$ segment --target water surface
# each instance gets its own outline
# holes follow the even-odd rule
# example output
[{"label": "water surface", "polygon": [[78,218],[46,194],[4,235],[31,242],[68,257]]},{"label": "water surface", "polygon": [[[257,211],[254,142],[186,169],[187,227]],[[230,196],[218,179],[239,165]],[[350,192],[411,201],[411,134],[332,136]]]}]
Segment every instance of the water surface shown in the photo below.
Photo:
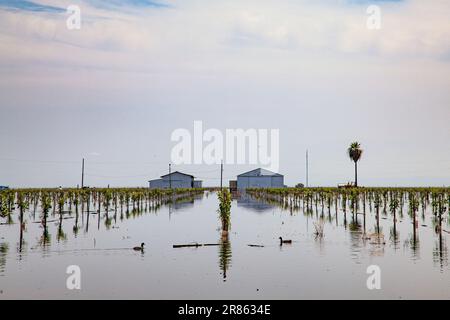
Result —
[{"label": "water surface", "polygon": [[[446,224],[441,233],[436,233],[433,227],[434,216],[429,213],[419,217],[419,225],[415,238],[410,218],[405,211],[399,218],[394,238],[392,215],[380,213],[380,229],[384,236],[384,241],[375,241],[365,238],[376,230],[375,214],[367,210],[365,225],[363,214],[353,218],[351,213],[319,208],[306,215],[302,210],[294,212],[246,196],[233,201],[231,218],[232,224],[228,241],[223,241],[219,227],[217,195],[211,192],[192,201],[166,205],[155,211],[136,213],[119,213],[106,224],[103,214],[99,222],[97,214],[91,214],[87,224],[87,214],[80,215],[75,229],[75,213],[66,214],[61,226],[58,217],[49,217],[49,236],[43,240],[43,231],[38,213],[26,212],[22,247],[18,223],[0,225],[0,299],[274,299],[351,299],[450,299],[450,270],[447,257],[447,246],[450,227]],[[81,290],[67,290],[66,285],[66,268],[70,265],[79,265],[82,273]],[[367,290],[367,267],[378,264],[382,272],[382,290]],[[208,247],[173,249],[174,244],[197,243],[220,244]],[[324,237],[316,237],[314,223],[323,221]],[[293,240],[293,245],[279,245],[279,236]],[[146,243],[144,253],[130,249],[142,242]],[[248,244],[265,246],[259,249]]]}]

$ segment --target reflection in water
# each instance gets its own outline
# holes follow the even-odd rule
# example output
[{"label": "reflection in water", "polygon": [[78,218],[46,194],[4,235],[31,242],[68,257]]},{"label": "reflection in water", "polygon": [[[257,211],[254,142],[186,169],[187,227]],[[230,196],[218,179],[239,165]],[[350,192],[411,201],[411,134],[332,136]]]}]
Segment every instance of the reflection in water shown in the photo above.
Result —
[{"label": "reflection in water", "polygon": [[[402,220],[402,206],[394,206],[387,212],[385,201],[381,205],[375,205],[369,199],[359,207],[353,203],[347,204],[338,202],[338,198],[321,198],[306,196],[296,200],[280,198],[284,210],[277,210],[273,212],[259,213],[275,208],[276,202],[273,198],[270,203],[265,203],[259,199],[241,198],[238,202],[238,206],[244,209],[236,212],[243,212],[248,214],[236,215],[238,230],[237,236],[225,234],[218,242],[217,252],[213,250],[213,281],[226,282],[227,287],[231,288],[236,285],[236,281],[230,280],[242,279],[243,268],[236,268],[242,261],[242,255],[237,253],[245,247],[244,238],[246,242],[248,234],[240,237],[243,233],[253,233],[263,245],[271,243],[274,235],[280,235],[280,227],[285,235],[292,236],[296,245],[290,250],[284,250],[280,253],[276,252],[283,258],[299,259],[291,261],[305,261],[305,257],[311,260],[311,266],[322,263],[326,260],[314,261],[316,252],[337,264],[350,262],[357,265],[354,270],[371,262],[374,255],[381,256],[386,249],[386,259],[392,259],[392,253],[396,254],[395,260],[391,260],[399,263],[399,267],[416,271],[411,265],[412,257],[404,256],[401,252],[397,252],[403,242],[407,248],[407,254],[410,249],[415,260],[419,258],[419,230],[422,241],[420,249],[426,254],[422,255],[433,262],[423,260],[431,269],[435,269],[439,274],[439,268],[444,275],[448,275],[448,250],[446,242],[446,233],[450,226],[447,212],[443,217],[442,226],[437,217],[433,226],[429,222],[427,227],[423,225],[418,229],[411,226],[414,212],[408,216],[408,205],[404,206],[406,219]],[[104,251],[110,239],[114,240],[125,235],[137,235],[122,228],[116,232],[111,230],[119,229],[118,222],[125,218],[136,218],[146,215],[150,223],[157,222],[164,226],[174,226],[173,230],[178,230],[179,223],[185,223],[185,216],[178,220],[177,213],[172,216],[173,220],[168,224],[166,215],[148,214],[158,210],[163,204],[168,204],[170,213],[176,210],[187,210],[186,214],[196,213],[189,218],[200,225],[206,213],[211,215],[211,208],[217,204],[216,199],[206,202],[206,210],[194,203],[194,198],[182,199],[171,199],[166,203],[149,201],[140,203],[139,199],[126,205],[126,199],[118,199],[120,204],[101,202],[101,211],[99,211],[100,204],[96,196],[95,201],[79,203],[79,208],[74,201],[73,214],[69,206],[69,211],[57,210],[53,219],[50,215],[47,226],[46,215],[42,216],[35,205],[23,219],[26,223],[29,217],[35,217],[34,221],[42,219],[42,229],[37,229],[41,225],[28,223],[28,229],[18,225],[3,227],[15,238],[10,238],[7,232],[7,239],[15,239],[7,243],[0,243],[0,276],[4,274],[10,275],[15,263],[7,253],[9,248],[14,247],[19,243],[19,251],[23,250],[25,258],[28,250],[25,241],[38,241],[48,256],[62,249],[74,247],[78,251],[80,246],[85,250],[94,234],[98,241],[96,224],[98,220],[103,220],[100,225],[101,232],[112,231],[99,244],[99,248],[86,250],[86,252],[92,252],[96,255],[108,254],[112,252],[128,263],[130,256],[133,260],[136,255],[130,255],[114,251]],[[165,243],[171,241],[172,231],[166,228],[162,231],[164,238],[160,241],[163,245],[157,244],[149,246],[149,252],[155,257],[160,253],[167,254]],[[274,262],[270,246],[266,246],[265,252],[268,256],[268,264],[263,268],[269,268]],[[166,277],[169,273],[165,269],[167,262],[159,258],[158,265],[162,275]],[[66,241],[67,237],[74,241],[73,243],[57,246],[56,241]],[[385,246],[382,231],[389,235],[389,246]],[[71,236],[71,228],[75,236],[80,232],[82,238],[74,240]],[[290,277],[295,276],[295,271],[289,272],[279,277]],[[91,260],[91,256],[86,254],[77,258]],[[209,232],[207,239],[211,236],[217,238],[217,233]],[[83,231],[92,233],[91,237],[84,237]],[[290,213],[294,217],[289,217],[290,223],[284,223]],[[261,275],[256,273],[244,276],[257,277]],[[22,265],[26,265],[32,258],[28,257]],[[323,237],[323,229],[325,225],[326,242]],[[320,270],[313,276],[322,277]],[[89,222],[93,225],[94,229],[89,230]],[[16,222],[21,221],[20,216],[15,218]],[[211,256],[205,253],[205,257],[211,260]],[[427,214],[425,218],[432,219],[431,215]],[[421,220],[419,210],[416,217]],[[91,213],[93,217],[94,221],[89,221]],[[71,258],[71,254],[67,253],[67,259]],[[233,236],[233,249],[230,241]],[[230,274],[233,263],[235,267]],[[368,211],[372,206],[373,212]],[[49,251],[50,247],[56,251]],[[117,221],[118,214],[121,220]],[[8,270],[4,269],[7,263]],[[70,234],[65,235],[64,230]],[[309,229],[305,229],[309,223]],[[186,233],[190,236],[194,233]],[[436,280],[430,277],[430,281]],[[152,256],[148,254],[145,258]],[[154,263],[157,259],[150,261]],[[282,281],[288,278],[281,278]]]},{"label": "reflection in water", "polygon": [[[18,259],[22,260],[22,254],[25,250],[26,224],[26,215],[27,209],[32,223],[39,223],[42,229],[39,233],[36,245],[42,247],[44,251],[49,250],[52,244],[52,235],[49,231],[55,223],[54,235],[58,243],[67,241],[68,235],[64,229],[68,225],[63,221],[73,219],[75,223],[71,225],[75,239],[80,231],[84,229],[86,235],[89,231],[90,221],[90,215],[97,215],[97,228],[100,229],[102,219],[106,230],[114,228],[113,223],[117,223],[118,206],[120,205],[121,221],[125,210],[127,218],[140,216],[146,213],[156,212],[164,205],[170,204],[175,210],[192,208],[195,200],[203,198],[203,192],[199,191],[177,193],[171,196],[159,195],[146,197],[139,197],[131,193],[117,195],[112,199],[110,190],[106,189],[103,193],[94,191],[85,192],[81,190],[76,196],[70,191],[65,193],[61,191],[54,192],[30,193],[27,197],[21,198],[25,193],[18,193],[17,204],[23,203],[14,208],[14,199],[8,202],[0,202],[0,218],[4,218],[5,223],[0,221],[1,225],[14,223],[12,216],[16,208],[18,215],[18,237],[17,250],[19,254]],[[6,261],[6,253],[9,248],[9,242],[1,243],[0,266],[2,272]]]},{"label": "reflection in water", "polygon": [[444,267],[448,266],[448,248],[442,233],[442,215],[438,215],[438,216],[434,218],[433,222],[435,231],[437,234],[438,238],[435,243],[433,254],[433,259],[435,264],[438,264],[441,270],[442,271]]},{"label": "reflection in water", "polygon": [[400,235],[399,231],[397,231],[396,223],[395,222],[392,228],[391,226],[390,233],[390,240],[392,245],[395,251],[399,249],[400,241]]},{"label": "reflection in water", "polygon": [[275,206],[265,201],[261,201],[256,199],[250,195],[245,193],[241,193],[237,199],[237,205],[238,207],[242,207],[248,209],[252,211],[261,212],[261,213],[265,211],[272,210]]},{"label": "reflection in water", "polygon": [[410,232],[409,239],[406,240],[404,244],[404,247],[409,248],[411,251],[411,256],[413,260],[417,260],[420,259],[420,244],[419,239],[417,236],[416,232],[414,231],[415,232],[411,233]]},{"label": "reflection in water", "polygon": [[[340,226],[338,220],[342,219],[341,222],[344,228],[350,230],[350,240],[352,257],[359,254],[368,244],[369,254],[378,256],[384,255],[386,242],[383,232],[384,227],[388,228],[390,245],[396,252],[400,247],[401,243],[400,230],[410,229],[410,233],[404,241],[404,247],[411,250],[411,260],[420,259],[419,220],[422,220],[422,227],[427,227],[425,214],[427,205],[432,203],[427,201],[426,194],[422,199],[422,207],[419,207],[416,193],[402,196],[394,191],[390,194],[384,191],[382,195],[373,194],[366,197],[365,192],[359,199],[350,194],[343,194],[330,200],[327,195],[323,196],[317,194],[312,194],[308,191],[303,191],[302,195],[283,196],[267,193],[250,193],[256,200],[276,205],[290,212],[303,204],[303,211],[306,217],[307,231],[310,217],[317,221],[324,219],[331,224],[331,209],[334,205],[336,226]],[[439,203],[435,202],[433,229],[438,236],[433,251],[434,261],[442,268],[448,265],[446,240],[442,232],[449,232],[442,228],[442,221],[446,221],[450,227],[450,220],[439,211]],[[373,225],[373,229],[366,230],[366,220]],[[366,216],[366,205],[373,215]],[[389,217],[393,218],[388,226],[383,221],[390,221]],[[445,214],[446,210],[442,204],[441,211]],[[404,210],[409,213],[407,217],[403,215]],[[324,216],[328,212],[328,219]],[[361,207],[362,214],[358,212]],[[312,221],[313,225],[319,223]]]},{"label": "reflection in water", "polygon": [[49,232],[48,233],[48,229],[45,225],[45,227],[43,227],[43,232],[41,237],[39,241],[40,247],[41,245],[44,249],[49,247],[51,243],[51,236]]},{"label": "reflection in water", "polygon": [[[324,253],[324,248],[325,244],[324,239],[324,229],[325,219],[321,218],[318,222],[313,222],[314,230],[315,228],[314,237],[316,246],[322,256]],[[330,222],[331,224],[331,220],[329,220]]]},{"label": "reflection in water", "polygon": [[219,251],[219,267],[221,271],[223,277],[223,281],[226,282],[227,278],[227,272],[229,268],[231,265],[232,257],[231,244],[229,240],[229,237],[228,232],[224,232],[222,235],[220,242]]},{"label": "reflection in water", "polygon": [[363,236],[362,227],[360,223],[359,222],[357,216],[355,219],[353,216],[352,220],[349,225],[350,243],[350,245],[351,255],[353,259],[358,259],[364,244],[363,243]]},{"label": "reflection in water", "polygon": [[4,273],[6,264],[6,258],[9,248],[8,243],[4,242],[3,242],[1,243],[0,244],[0,276]]},{"label": "reflection in water", "polygon": [[77,237],[79,229],[78,222],[79,216],[78,205],[79,204],[75,203],[76,204],[75,215],[75,222],[73,228],[73,232],[75,237]]},{"label": "reflection in water", "polygon": [[391,243],[393,246],[394,250],[398,250],[400,241],[399,238],[399,233],[397,230],[397,217],[396,212],[400,204],[400,203],[397,197],[395,197],[391,200],[390,205],[390,210],[393,217],[393,226],[390,230],[390,239]]},{"label": "reflection in water", "polygon": [[448,266],[448,250],[446,242],[443,240],[442,233],[440,233],[438,239],[435,244],[435,248],[433,252],[433,256],[434,262],[440,266],[441,270],[443,270],[443,268]]},{"label": "reflection in water", "polygon": [[19,229],[20,229],[19,232],[20,233],[19,238],[19,253],[21,253],[23,248],[23,242],[24,242],[23,238],[23,234],[25,227],[25,225],[23,221],[23,214],[22,212],[20,216]]},{"label": "reflection in water", "polygon": [[57,238],[58,242],[67,240],[67,236],[65,232],[63,230],[63,216],[62,212],[58,213],[60,214],[59,225],[58,224]]}]

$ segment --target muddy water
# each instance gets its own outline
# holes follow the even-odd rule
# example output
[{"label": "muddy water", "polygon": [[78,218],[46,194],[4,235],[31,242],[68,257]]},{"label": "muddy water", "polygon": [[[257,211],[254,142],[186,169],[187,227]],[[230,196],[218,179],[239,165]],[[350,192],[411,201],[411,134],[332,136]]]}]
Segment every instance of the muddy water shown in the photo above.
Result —
[{"label": "muddy water", "polygon": [[[406,210],[396,226],[397,236],[392,235],[393,220],[390,214],[381,213],[380,228],[385,240],[369,239],[362,234],[370,235],[376,228],[375,214],[367,211],[365,222],[362,214],[355,218],[349,213],[319,208],[311,214],[290,211],[246,197],[233,201],[230,234],[227,242],[222,240],[219,228],[217,195],[209,194],[192,201],[167,205],[154,212],[120,214],[107,223],[102,215],[99,224],[97,214],[90,214],[88,225],[86,214],[80,215],[75,229],[75,214],[66,215],[61,226],[58,217],[49,218],[49,234],[43,242],[43,230],[39,222],[39,212],[34,218],[32,211],[25,214],[26,226],[21,247],[19,224],[0,225],[0,299],[47,299],[110,299],[114,298],[133,299],[306,299],[319,298],[394,299],[425,298],[450,299],[450,270],[447,257],[447,248],[450,235],[445,232],[436,233],[432,225],[433,215],[428,213],[423,218],[419,213],[419,226],[414,239],[412,225]],[[67,267],[71,265],[78,265],[81,271],[81,290],[67,290]],[[381,290],[367,290],[367,268],[372,265],[379,266],[381,271]],[[173,249],[174,244],[196,243],[220,244],[208,247]],[[323,220],[324,237],[316,237],[314,224]],[[279,245],[279,236],[294,241],[291,245]],[[131,250],[142,242],[146,244],[144,252]],[[248,247],[249,243],[265,247]],[[450,230],[447,224],[442,229]]]}]

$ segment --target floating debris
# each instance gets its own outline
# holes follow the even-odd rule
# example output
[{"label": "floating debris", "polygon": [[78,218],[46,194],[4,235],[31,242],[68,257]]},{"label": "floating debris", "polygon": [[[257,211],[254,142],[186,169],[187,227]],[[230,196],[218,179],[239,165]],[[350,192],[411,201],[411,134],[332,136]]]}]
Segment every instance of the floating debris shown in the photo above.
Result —
[{"label": "floating debris", "polygon": [[173,248],[187,248],[194,247],[196,248],[201,247],[216,246],[220,246],[220,244],[202,244],[197,243],[193,244],[189,244],[173,245]]}]

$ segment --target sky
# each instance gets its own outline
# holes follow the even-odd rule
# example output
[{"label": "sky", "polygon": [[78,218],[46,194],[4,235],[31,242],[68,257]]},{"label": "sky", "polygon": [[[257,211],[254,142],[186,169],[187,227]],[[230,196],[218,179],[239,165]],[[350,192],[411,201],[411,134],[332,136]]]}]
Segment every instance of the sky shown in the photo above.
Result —
[{"label": "sky", "polygon": [[[351,142],[359,141],[364,151],[359,167],[358,184],[368,186],[450,186],[450,23],[450,2],[446,0],[361,1],[353,0],[216,0],[159,0],[0,0],[0,184],[15,187],[71,187],[81,183],[81,159],[86,158],[86,184],[92,186],[147,186],[147,181],[167,173],[173,147],[172,132],[180,127],[193,131],[194,120],[202,121],[205,128],[230,129],[279,129],[280,139],[279,172],[285,175],[285,184],[305,183],[305,151],[309,149],[309,180],[311,186],[333,186],[353,180],[353,165],[345,152]],[[193,174],[207,186],[218,185],[220,174],[219,165],[175,165],[173,169]],[[369,5],[377,5],[381,11],[381,29],[372,30],[367,27]],[[77,5],[81,11],[81,29],[67,29],[69,5]],[[226,165],[224,169],[225,183],[257,165]]]}]

